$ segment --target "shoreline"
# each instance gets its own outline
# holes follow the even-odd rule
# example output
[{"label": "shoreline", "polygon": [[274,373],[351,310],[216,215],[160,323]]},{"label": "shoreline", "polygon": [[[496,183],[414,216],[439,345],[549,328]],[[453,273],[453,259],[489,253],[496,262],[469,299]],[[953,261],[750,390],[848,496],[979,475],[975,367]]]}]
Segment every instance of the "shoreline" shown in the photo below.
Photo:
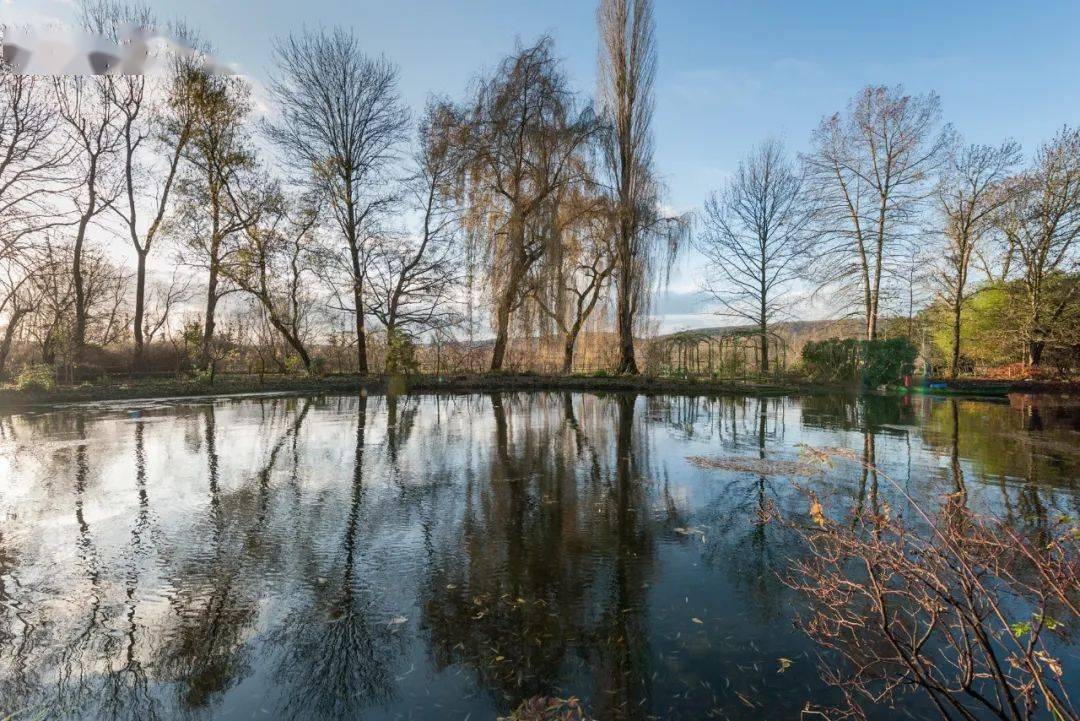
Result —
[{"label": "shoreline", "polygon": [[[644,394],[704,395],[715,394],[744,394],[764,396],[815,395],[836,393],[859,394],[859,389],[849,386],[797,380],[720,380],[664,378],[641,376],[548,376],[524,374],[469,374],[442,378],[423,376],[404,381],[403,393],[461,393],[553,391],[602,392],[637,391]],[[145,400],[175,398],[221,397],[254,394],[341,394],[362,391],[385,392],[390,384],[385,376],[333,376],[322,379],[273,377],[260,380],[255,376],[225,377],[211,385],[190,380],[139,380],[123,383],[63,387],[48,391],[22,391],[14,389],[0,389],[0,411],[60,404],[118,400]],[[1067,382],[964,380],[942,393],[913,388],[913,394],[947,397],[1004,397],[1009,393],[1025,393],[1080,397],[1080,383]],[[904,394],[903,389],[892,389],[886,395]]]}]

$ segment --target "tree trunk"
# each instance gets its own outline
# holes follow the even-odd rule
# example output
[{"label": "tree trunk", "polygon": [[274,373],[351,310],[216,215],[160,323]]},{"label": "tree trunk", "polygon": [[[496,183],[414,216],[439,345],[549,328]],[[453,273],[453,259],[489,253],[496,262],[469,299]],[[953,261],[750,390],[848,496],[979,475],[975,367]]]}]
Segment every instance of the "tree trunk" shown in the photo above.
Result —
[{"label": "tree trunk", "polygon": [[145,303],[146,268],[146,251],[137,251],[137,261],[135,301],[133,325],[134,345],[134,364],[136,370],[144,370],[144,349],[145,344],[143,332],[144,325]]},{"label": "tree trunk", "polygon": [[1045,348],[1045,340],[1032,340],[1027,343],[1027,365],[1030,367],[1037,367],[1040,365],[1043,352]]},{"label": "tree trunk", "polygon": [[29,312],[20,310],[14,312],[10,318],[2,340],[0,340],[0,379],[5,378],[6,362],[9,357],[15,334],[23,316]]},{"label": "tree trunk", "polygon": [[271,324],[279,333],[299,356],[308,374],[311,372],[311,357],[298,336],[291,332],[288,327],[272,314],[268,314],[268,318]]},{"label": "tree trunk", "polygon": [[562,373],[565,375],[572,373],[575,347],[576,341],[576,333],[568,332],[565,339],[563,360],[562,367]]},{"label": "tree trunk", "polygon": [[496,335],[490,367],[490,371],[494,372],[502,370],[508,341],[508,329],[510,310],[513,298],[513,291],[517,283],[513,283],[508,287],[498,305],[496,313]]},{"label": "tree trunk", "polygon": [[211,261],[207,291],[206,306],[204,320],[202,347],[201,351],[202,355],[201,364],[204,369],[211,367],[212,360],[211,347],[216,327],[215,315],[218,298],[218,272],[215,261]]},{"label": "tree trunk", "polygon": [[[617,310],[617,322],[619,349],[620,356],[616,372],[620,374],[631,374],[635,375],[639,372],[636,362],[634,345],[632,276],[633,272],[633,267],[632,259],[625,257],[620,260],[620,274],[618,287]],[[628,252],[623,255],[628,256]]]},{"label": "tree trunk", "polygon": [[767,326],[763,323],[760,329],[760,348],[761,352],[759,362],[759,372],[763,375],[768,375],[770,359],[769,356],[769,343]]},{"label": "tree trunk", "polygon": [[367,375],[369,371],[367,354],[366,335],[364,320],[363,291],[364,270],[361,266],[359,245],[351,234],[348,238],[353,277],[353,294],[355,313],[355,327],[357,338],[357,370],[360,375]]},{"label": "tree trunk", "polygon": [[86,227],[89,219],[85,216],[80,222],[73,250],[73,256],[72,271],[75,297],[74,308],[75,314],[73,336],[74,360],[76,364],[81,357],[81,352],[85,344],[87,321],[87,313],[84,282],[82,270],[82,253]]},{"label": "tree trunk", "polygon": [[518,293],[520,282],[526,271],[526,262],[523,256],[525,227],[524,220],[516,210],[511,220],[511,242],[514,248],[507,285],[496,309],[496,337],[489,371],[495,372],[502,370],[508,343],[509,321],[511,310]]},{"label": "tree trunk", "polygon": [[356,310],[355,319],[355,325],[357,337],[357,352],[358,372],[361,376],[369,373],[366,342],[366,334],[364,320],[362,290],[357,282],[354,282],[354,302]]},{"label": "tree trunk", "polygon": [[952,336],[953,336],[952,353],[950,364],[950,378],[954,380],[958,377],[961,351],[961,314],[962,308],[961,303],[958,301],[953,304],[953,313]]}]

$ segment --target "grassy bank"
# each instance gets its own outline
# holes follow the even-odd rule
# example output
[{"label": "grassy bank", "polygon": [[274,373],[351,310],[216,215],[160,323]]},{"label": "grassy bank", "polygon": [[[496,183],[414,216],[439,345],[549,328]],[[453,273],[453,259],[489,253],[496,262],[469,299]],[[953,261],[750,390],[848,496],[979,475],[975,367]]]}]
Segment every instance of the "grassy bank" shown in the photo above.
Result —
[{"label": "grassy bank", "polygon": [[[409,379],[402,388],[410,392],[465,393],[507,391],[575,391],[598,392],[632,391],[669,394],[731,394],[780,395],[852,392],[848,387],[793,380],[728,380],[661,378],[642,376],[547,376],[528,374],[468,374],[442,377],[426,376]],[[332,376],[323,379],[283,376],[230,376],[221,376],[212,384],[186,379],[148,379],[58,387],[51,390],[19,390],[10,387],[0,388],[0,409],[73,402],[181,397],[225,396],[256,393],[325,394],[353,393],[362,389],[372,392],[384,392],[388,386],[386,377]],[[1024,381],[1013,383],[965,381],[961,393],[968,395],[1001,395],[1005,392],[1040,393],[1080,397],[1080,384]]]}]

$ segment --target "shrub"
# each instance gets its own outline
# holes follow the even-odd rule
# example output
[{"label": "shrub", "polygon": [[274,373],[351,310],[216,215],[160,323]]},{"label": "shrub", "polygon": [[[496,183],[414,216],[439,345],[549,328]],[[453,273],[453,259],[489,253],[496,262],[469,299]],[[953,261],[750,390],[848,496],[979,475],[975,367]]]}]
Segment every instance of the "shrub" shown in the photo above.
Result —
[{"label": "shrub", "polygon": [[388,336],[386,360],[386,374],[391,375],[401,375],[410,376],[419,374],[419,365],[415,353],[415,346],[411,338],[396,330]]},{"label": "shrub", "polygon": [[898,381],[906,372],[910,372],[917,355],[917,349],[907,338],[893,338],[885,341],[861,341],[861,372],[863,384],[871,387]]},{"label": "shrub", "polygon": [[205,368],[197,368],[192,371],[191,376],[195,383],[202,385],[212,385],[214,380],[214,374],[215,376],[213,365]]},{"label": "shrub", "polygon": [[833,338],[821,341],[807,343],[802,350],[802,367],[807,376],[817,381],[860,383],[864,386],[871,387],[898,381],[912,366],[917,355],[917,349],[906,338],[895,338],[886,340],[866,341]]},{"label": "shrub", "polygon": [[826,340],[806,343],[802,351],[802,365],[808,377],[814,380],[828,382],[853,382],[858,379],[859,363],[859,340],[834,338]]},{"label": "shrub", "polygon": [[56,385],[55,376],[52,367],[46,364],[36,364],[24,368],[17,377],[15,383],[17,389],[21,391],[52,391]]},{"label": "shrub", "polygon": [[297,355],[291,354],[286,357],[285,364],[285,369],[288,374],[293,375],[297,375],[306,372],[302,359]]},{"label": "shrub", "polygon": [[[894,707],[904,694],[922,693],[938,707],[942,719],[1078,719],[1067,694],[1072,678],[1065,679],[1060,658],[1068,653],[1078,614],[1076,581],[1080,568],[1080,543],[1075,521],[1067,516],[1026,531],[1011,521],[972,512],[965,492],[945,496],[939,510],[923,507],[903,490],[903,486],[871,466],[876,478],[900,492],[907,513],[894,512],[887,502],[838,517],[829,515],[830,501],[807,492],[808,512],[781,519],[781,525],[802,543],[782,580],[807,601],[795,623],[818,645],[821,679],[841,691],[838,709],[808,709],[821,718],[866,719],[872,703]],[[830,465],[830,451],[805,448],[808,458]]]}]

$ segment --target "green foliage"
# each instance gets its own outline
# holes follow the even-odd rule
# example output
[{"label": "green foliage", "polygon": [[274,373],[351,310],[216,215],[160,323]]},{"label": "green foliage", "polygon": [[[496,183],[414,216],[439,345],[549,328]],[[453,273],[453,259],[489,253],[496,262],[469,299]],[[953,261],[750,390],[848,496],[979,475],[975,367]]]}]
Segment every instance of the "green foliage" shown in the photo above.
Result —
[{"label": "green foliage", "polygon": [[826,382],[853,382],[858,379],[859,361],[859,341],[854,339],[842,339],[834,338],[821,341],[807,342],[802,351],[802,366],[807,376],[815,381]]},{"label": "green foliage", "polygon": [[312,359],[311,364],[310,375],[316,378],[322,378],[326,376],[329,363],[327,358],[324,356],[316,356]]},{"label": "green foliage", "polygon": [[214,378],[214,370],[212,366],[204,368],[198,368],[192,371],[192,379],[198,384],[207,385],[213,384]]},{"label": "green foliage", "polygon": [[291,375],[298,375],[306,373],[306,369],[301,358],[297,355],[291,354],[286,357],[285,365],[286,372]]},{"label": "green foliage", "polygon": [[395,330],[389,334],[387,341],[386,370],[387,375],[399,375],[410,376],[419,374],[419,363],[415,354],[415,346],[412,339],[399,331]]},{"label": "green foliage", "polygon": [[596,378],[604,378],[609,376],[608,370],[602,369],[598,369],[593,372],[592,376]]},{"label": "green foliage", "polygon": [[20,372],[15,381],[15,386],[19,391],[40,392],[53,390],[56,385],[55,376],[52,367],[46,364],[34,364],[26,367]]},{"label": "green foliage", "polygon": [[865,386],[872,387],[897,381],[912,367],[918,351],[907,338],[894,338],[885,340],[867,341],[833,338],[821,341],[806,343],[802,353],[802,368],[811,379],[822,382],[843,383],[860,383]]},{"label": "green foliage", "polygon": [[[997,284],[983,287],[969,297],[961,311],[961,355],[971,366],[981,367],[1000,366],[1019,360],[1023,352],[1021,337],[1017,330],[1016,310],[1023,301],[1015,284]],[[952,331],[953,319],[951,309],[939,305],[930,309],[930,319],[933,330],[931,337],[936,358],[935,365],[943,368],[951,357],[953,340]]]},{"label": "green foliage", "polygon": [[906,372],[910,372],[917,355],[917,349],[907,338],[892,338],[884,341],[861,341],[861,379],[864,385],[872,387],[899,381]]}]

